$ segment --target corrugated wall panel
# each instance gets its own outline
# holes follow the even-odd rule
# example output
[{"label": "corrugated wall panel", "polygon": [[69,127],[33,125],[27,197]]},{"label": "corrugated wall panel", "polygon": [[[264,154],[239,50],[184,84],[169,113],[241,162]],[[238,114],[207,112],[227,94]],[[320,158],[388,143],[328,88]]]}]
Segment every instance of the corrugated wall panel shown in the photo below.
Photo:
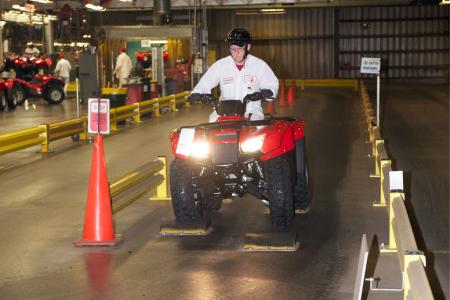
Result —
[{"label": "corrugated wall panel", "polygon": [[222,57],[228,54],[228,50],[222,42],[230,29],[236,27],[245,27],[251,32],[254,39],[252,53],[268,62],[278,77],[287,78],[325,78],[334,77],[334,42],[333,38],[334,30],[334,9],[308,8],[309,9],[288,9],[284,15],[237,15],[234,10],[213,11],[210,19],[214,20],[209,23],[210,40],[217,49],[218,57]]},{"label": "corrugated wall panel", "polygon": [[[359,68],[361,56],[381,57],[384,70],[382,76],[393,77],[439,77],[447,74],[449,40],[448,35],[448,9],[442,6],[404,6],[400,7],[362,7],[286,9],[285,15],[238,15],[235,10],[217,10],[209,12],[209,35],[212,47],[216,47],[218,58],[229,54],[223,41],[229,30],[235,27],[244,27],[250,30],[255,39],[252,53],[267,61],[279,77],[290,78],[329,78],[335,75],[335,52],[339,53],[338,72],[340,78],[360,78]],[[335,10],[338,10],[338,22],[339,26],[338,49],[334,46],[335,22]]]}]

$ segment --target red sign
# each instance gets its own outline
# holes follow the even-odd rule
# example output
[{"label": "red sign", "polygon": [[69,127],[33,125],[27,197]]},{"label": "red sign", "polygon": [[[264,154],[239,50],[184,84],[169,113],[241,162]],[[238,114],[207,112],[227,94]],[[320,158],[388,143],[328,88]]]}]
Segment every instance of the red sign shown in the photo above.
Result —
[{"label": "red sign", "polygon": [[109,112],[110,108],[109,99],[100,99],[90,98],[88,101],[88,132],[91,133],[110,134],[110,116]]}]

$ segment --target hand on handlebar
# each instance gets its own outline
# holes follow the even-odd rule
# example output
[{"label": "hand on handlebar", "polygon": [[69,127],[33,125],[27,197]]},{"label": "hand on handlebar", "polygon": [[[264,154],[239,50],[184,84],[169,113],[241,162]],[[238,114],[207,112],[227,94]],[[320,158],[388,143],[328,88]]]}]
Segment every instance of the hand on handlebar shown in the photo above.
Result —
[{"label": "hand on handlebar", "polygon": [[199,101],[204,102],[202,103],[208,104],[212,102],[212,98],[213,99],[211,94],[203,94],[197,93],[193,93],[188,96],[188,100],[191,104],[196,102]]},{"label": "hand on handlebar", "polygon": [[256,101],[270,98],[273,96],[273,92],[269,89],[263,89],[259,92],[256,92],[251,94],[247,94],[244,98],[244,101]]}]

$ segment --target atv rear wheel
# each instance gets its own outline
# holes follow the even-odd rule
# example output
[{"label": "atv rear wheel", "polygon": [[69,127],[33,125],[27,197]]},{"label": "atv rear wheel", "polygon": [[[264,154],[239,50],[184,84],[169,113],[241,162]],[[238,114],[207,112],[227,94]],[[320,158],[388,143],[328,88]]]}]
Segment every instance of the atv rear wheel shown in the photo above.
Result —
[{"label": "atv rear wheel", "polygon": [[304,137],[296,142],[296,162],[297,168],[296,181],[293,192],[294,196],[294,207],[305,211],[309,206],[310,202],[309,183],[308,168],[306,160],[306,153]]},{"label": "atv rear wheel", "polygon": [[7,102],[5,94],[1,91],[0,92],[0,111],[5,109],[7,105]]},{"label": "atv rear wheel", "polygon": [[177,220],[182,220],[180,221],[200,219],[202,216],[202,210],[199,193],[194,193],[192,178],[193,174],[193,167],[185,160],[176,157],[172,162],[170,168],[170,187],[174,214]]},{"label": "atv rear wheel", "polygon": [[289,227],[292,223],[294,218],[293,197],[292,192],[293,190],[291,180],[291,174],[289,162],[282,155],[273,159],[266,161],[264,165],[265,176],[269,186],[268,189],[268,193],[270,213],[270,217],[273,225],[279,228],[284,228]]},{"label": "atv rear wheel", "polygon": [[8,105],[14,106],[15,108],[15,105],[20,105],[24,103],[26,99],[26,94],[24,88],[19,85],[16,85],[11,89],[10,94],[8,101]]},{"label": "atv rear wheel", "polygon": [[57,104],[61,103],[64,99],[65,95],[64,94],[63,88],[58,84],[53,84],[53,85],[49,87],[44,97],[45,97],[45,100],[50,104]]}]

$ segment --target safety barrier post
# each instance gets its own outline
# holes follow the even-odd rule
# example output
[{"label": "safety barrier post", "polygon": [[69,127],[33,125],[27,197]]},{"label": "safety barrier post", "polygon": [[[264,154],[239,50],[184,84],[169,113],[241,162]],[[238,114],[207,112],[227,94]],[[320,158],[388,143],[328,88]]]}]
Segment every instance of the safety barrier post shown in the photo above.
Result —
[{"label": "safety barrier post", "polygon": [[159,100],[158,102],[154,104],[155,108],[155,115],[156,117],[160,117],[160,107]]},{"label": "safety barrier post", "polygon": [[139,103],[135,103],[133,104],[134,108],[134,121],[137,125],[138,124],[142,123],[140,116],[140,107]]},{"label": "safety barrier post", "polygon": [[80,140],[87,140],[88,136],[88,121],[87,116],[81,116],[81,118],[83,121],[83,132],[78,136],[80,136]]},{"label": "safety barrier post", "polygon": [[391,160],[380,159],[380,202],[375,204],[374,205],[374,206],[379,207],[385,207],[386,205],[386,196],[387,196],[385,192],[387,186],[387,190],[389,190],[389,179],[386,175],[390,173],[385,173],[385,169],[391,170]]},{"label": "safety barrier post", "polygon": [[49,142],[50,144],[49,137],[49,126],[48,124],[40,125],[40,127],[45,128],[45,130],[43,134],[42,132],[42,137],[44,137],[44,141],[41,144],[40,152],[43,153],[48,153],[49,151]]},{"label": "safety barrier post", "polygon": [[162,161],[164,166],[163,167],[158,173],[165,177],[164,178],[163,182],[157,186],[156,191],[156,196],[154,197],[149,197],[149,200],[171,200],[171,199],[168,195],[168,187],[167,183],[168,177],[167,160],[167,156],[157,156],[158,160]]},{"label": "safety barrier post", "polygon": [[119,129],[117,125],[117,116],[116,109],[114,108],[112,109],[110,109],[110,123],[111,131],[118,131]]},{"label": "safety barrier post", "polygon": [[171,94],[170,105],[170,110],[173,111],[177,111],[176,104],[176,98],[174,94],[172,96]]}]

